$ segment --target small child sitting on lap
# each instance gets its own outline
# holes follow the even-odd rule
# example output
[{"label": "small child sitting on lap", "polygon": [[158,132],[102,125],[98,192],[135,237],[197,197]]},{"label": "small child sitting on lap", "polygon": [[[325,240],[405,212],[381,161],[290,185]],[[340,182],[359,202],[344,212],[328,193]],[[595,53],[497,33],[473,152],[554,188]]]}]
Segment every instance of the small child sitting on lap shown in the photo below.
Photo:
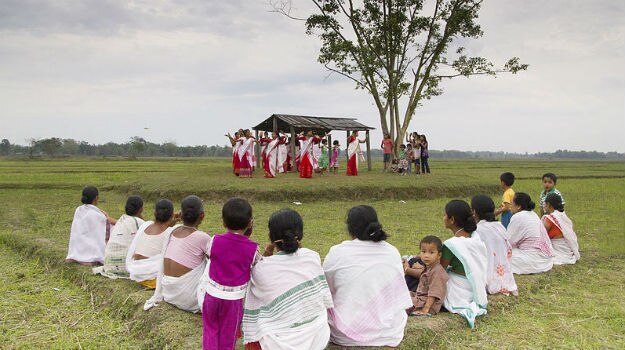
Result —
[{"label": "small child sitting on lap", "polygon": [[447,273],[440,263],[443,246],[442,242],[437,236],[425,236],[420,243],[420,252],[419,256],[421,260],[425,265],[424,269],[420,268],[419,264],[415,264],[417,268],[415,269],[405,267],[406,273],[419,278],[419,284],[416,291],[411,293],[414,309],[413,315],[428,315],[435,314],[439,312],[445,298],[446,293],[448,276]]}]

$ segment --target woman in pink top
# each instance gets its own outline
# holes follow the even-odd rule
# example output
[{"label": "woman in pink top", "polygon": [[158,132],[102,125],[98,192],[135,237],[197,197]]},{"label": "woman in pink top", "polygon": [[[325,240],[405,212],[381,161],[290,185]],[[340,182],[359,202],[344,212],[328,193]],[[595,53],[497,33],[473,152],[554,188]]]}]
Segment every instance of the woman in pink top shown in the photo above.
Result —
[{"label": "woman in pink top", "polygon": [[206,255],[212,237],[197,229],[204,217],[203,201],[197,196],[191,195],[183,199],[181,205],[182,209],[181,216],[184,224],[175,226],[170,236],[164,243],[165,249],[162,274],[157,277],[157,284],[154,296],[144,304],[144,309],[147,310],[163,300],[181,309],[195,313],[200,311],[197,298],[196,291],[207,262]]}]

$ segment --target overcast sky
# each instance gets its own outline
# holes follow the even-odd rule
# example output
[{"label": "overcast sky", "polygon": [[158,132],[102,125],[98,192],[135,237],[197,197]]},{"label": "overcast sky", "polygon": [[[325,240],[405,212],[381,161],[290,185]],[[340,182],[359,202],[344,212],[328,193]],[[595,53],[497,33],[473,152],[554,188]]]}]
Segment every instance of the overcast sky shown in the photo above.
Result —
[{"label": "overcast sky", "polygon": [[[143,0],[129,1],[95,0],[54,1],[2,0],[0,4],[0,137],[23,145],[28,138],[61,137],[87,141],[91,143],[124,142],[136,135],[153,142],[173,141],[179,144],[226,144],[224,132],[253,126],[274,113],[357,117],[362,123],[375,127],[373,142],[380,140],[379,119],[370,97],[347,80],[329,75],[316,60],[320,44],[316,37],[305,36],[303,24],[269,12],[265,0],[168,0]],[[468,43],[469,55],[483,55],[502,65],[508,57],[518,56],[531,68],[519,74],[446,81],[444,94],[429,101],[419,108],[409,129],[428,134],[431,149],[487,150],[517,152],[553,151],[560,149],[625,152],[625,1],[549,0],[485,1],[479,20],[486,34],[479,40]],[[305,15],[309,0],[294,0],[298,14]]]}]

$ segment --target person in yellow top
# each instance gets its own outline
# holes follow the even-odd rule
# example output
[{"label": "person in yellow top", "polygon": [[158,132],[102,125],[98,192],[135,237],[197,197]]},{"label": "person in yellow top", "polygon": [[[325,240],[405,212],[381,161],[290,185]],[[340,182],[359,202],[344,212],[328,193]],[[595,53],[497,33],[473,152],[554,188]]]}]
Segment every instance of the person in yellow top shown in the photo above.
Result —
[{"label": "person in yellow top", "polygon": [[500,175],[501,186],[504,191],[502,198],[502,203],[500,207],[495,210],[495,216],[501,214],[501,222],[503,226],[507,228],[508,225],[512,216],[512,211],[511,213],[510,206],[515,193],[512,188],[515,178],[514,174],[510,172],[505,172]]}]

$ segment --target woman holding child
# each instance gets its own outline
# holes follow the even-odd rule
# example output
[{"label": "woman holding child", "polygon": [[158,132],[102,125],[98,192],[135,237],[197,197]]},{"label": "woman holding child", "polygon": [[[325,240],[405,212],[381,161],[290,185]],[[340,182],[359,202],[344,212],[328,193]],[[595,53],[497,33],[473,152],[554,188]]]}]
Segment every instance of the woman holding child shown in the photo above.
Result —
[{"label": "woman holding child", "polygon": [[512,258],[511,260],[512,272],[518,274],[527,274],[540,273],[548,271],[553,267],[554,261],[554,255],[552,245],[544,225],[538,216],[534,211],[535,204],[527,193],[519,192],[514,195],[510,208],[513,214],[507,229],[509,240],[512,247]]},{"label": "woman holding child", "polygon": [[265,251],[263,259],[256,264],[252,270],[250,285],[246,296],[242,327],[246,349],[325,349],[330,337],[327,310],[333,307],[332,297],[326,281],[319,254],[301,246],[303,235],[303,220],[297,212],[290,209],[283,209],[272,214],[268,222],[270,242]]},{"label": "woman holding child", "polygon": [[447,288],[447,292],[444,302],[445,308],[450,312],[462,315],[467,321],[470,327],[474,328],[475,317],[486,314],[487,300],[486,286],[487,278],[487,253],[486,246],[478,236],[474,236],[473,232],[478,228],[470,207],[464,200],[452,200],[446,205],[443,220],[445,227],[454,233],[454,237],[447,239],[444,243],[441,261],[441,265],[445,268],[449,268]]},{"label": "woman holding child", "polygon": [[347,228],[352,240],[345,241],[332,247],[326,257],[323,266],[335,306],[328,311],[332,342],[342,346],[397,346],[403,338],[407,317],[406,309],[412,307],[412,301],[405,283],[400,254],[395,247],[385,241],[387,236],[378,220],[377,214],[371,206],[361,205],[350,209],[347,216]]}]

